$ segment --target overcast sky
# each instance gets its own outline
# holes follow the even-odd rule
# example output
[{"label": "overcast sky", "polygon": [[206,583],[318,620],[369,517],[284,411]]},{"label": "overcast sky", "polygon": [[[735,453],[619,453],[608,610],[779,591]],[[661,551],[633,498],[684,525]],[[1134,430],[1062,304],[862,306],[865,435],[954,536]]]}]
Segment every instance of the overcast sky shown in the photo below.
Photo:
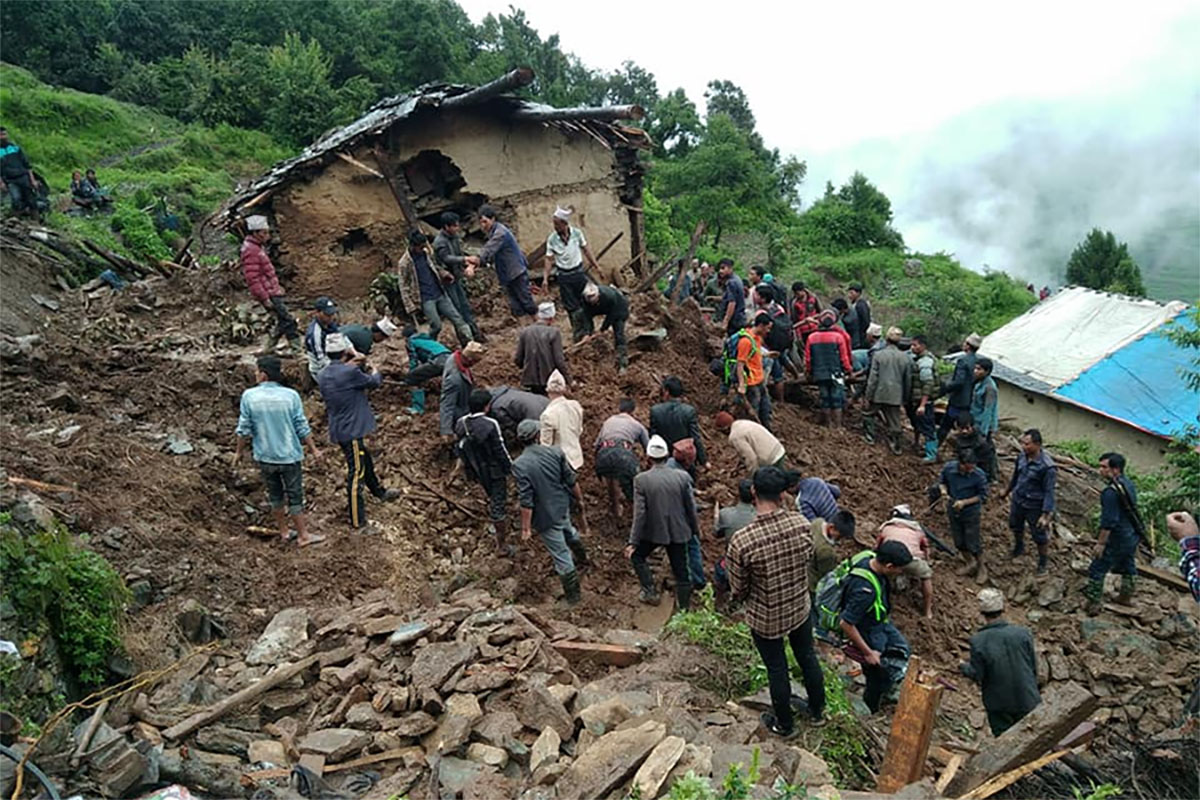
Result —
[{"label": "overcast sky", "polygon": [[[586,3],[521,0],[518,5],[543,37],[558,33],[562,46],[590,67],[611,70],[631,59],[654,74],[661,94],[681,86],[703,111],[703,91],[710,78],[729,79],[745,89],[767,145],[808,161],[805,200],[818,196],[827,178],[839,183],[860,168],[892,198],[899,228],[914,249],[952,251],[975,270],[987,265],[1045,282],[1092,225],[1110,228],[1131,245],[1149,271],[1168,269],[1190,284],[1194,300],[1200,275],[1200,2],[1145,2],[1103,5],[1045,0],[986,6],[960,2],[684,4],[626,0]],[[473,20],[509,10],[506,0],[459,0]],[[1163,251],[1163,220],[1171,240]]]}]

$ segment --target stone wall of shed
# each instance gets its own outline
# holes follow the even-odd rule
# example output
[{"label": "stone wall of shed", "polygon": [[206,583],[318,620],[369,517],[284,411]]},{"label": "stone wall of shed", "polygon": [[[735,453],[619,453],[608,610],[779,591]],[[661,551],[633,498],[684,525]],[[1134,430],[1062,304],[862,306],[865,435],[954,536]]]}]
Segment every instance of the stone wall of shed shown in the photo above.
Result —
[{"label": "stone wall of shed", "polygon": [[[569,135],[543,124],[501,120],[464,111],[416,115],[395,127],[389,137],[389,158],[395,169],[423,151],[436,150],[450,159],[466,180],[465,192],[483,196],[501,209],[501,219],[512,228],[525,252],[535,249],[551,231],[550,217],[557,204],[575,207],[573,222],[583,228],[595,253],[621,231],[623,240],[600,261],[603,268],[612,274],[630,259],[629,217],[617,194],[620,183],[612,152],[587,134]],[[289,294],[306,298],[327,294],[341,299],[364,295],[376,273],[399,260],[407,233],[406,223],[385,181],[339,158],[310,180],[297,182],[277,193],[272,205],[281,240],[279,259],[285,273],[292,273]],[[376,167],[373,150],[363,145],[353,155],[360,163]],[[478,230],[468,237],[469,249],[479,245]],[[540,275],[540,265],[531,265],[531,272]]]}]

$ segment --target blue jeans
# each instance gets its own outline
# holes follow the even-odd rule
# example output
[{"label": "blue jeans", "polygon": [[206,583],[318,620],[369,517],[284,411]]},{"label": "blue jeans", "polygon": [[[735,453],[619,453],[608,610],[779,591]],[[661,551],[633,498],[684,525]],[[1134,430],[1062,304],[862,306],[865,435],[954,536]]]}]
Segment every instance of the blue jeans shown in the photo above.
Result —
[{"label": "blue jeans", "polygon": [[770,430],[771,413],[772,409],[770,396],[765,383],[747,386],[746,398],[747,404],[752,412],[758,417],[758,421],[766,428]]},{"label": "blue jeans", "polygon": [[699,537],[694,535],[689,541],[687,547],[688,570],[691,582],[694,588],[699,589],[704,587],[707,582]]},{"label": "blue jeans", "polygon": [[578,532],[572,524],[568,512],[561,521],[544,531],[539,530],[538,534],[549,553],[553,562],[555,571],[560,576],[574,572],[576,568],[568,541],[578,541],[580,537]]},{"label": "blue jeans", "polygon": [[826,379],[817,381],[819,396],[819,407],[823,409],[844,409],[846,400],[844,385],[837,382],[833,379]]}]

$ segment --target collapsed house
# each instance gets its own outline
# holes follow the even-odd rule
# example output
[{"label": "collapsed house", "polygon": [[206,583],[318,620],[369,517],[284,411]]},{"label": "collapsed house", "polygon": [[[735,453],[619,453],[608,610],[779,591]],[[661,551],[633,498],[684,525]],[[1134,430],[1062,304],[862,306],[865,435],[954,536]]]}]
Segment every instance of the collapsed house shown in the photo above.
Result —
[{"label": "collapsed house", "polygon": [[290,283],[298,295],[363,295],[374,276],[399,260],[410,228],[436,229],[444,211],[460,213],[467,236],[477,231],[477,209],[486,202],[495,206],[530,258],[540,255],[556,205],[574,209],[573,223],[585,230],[594,254],[610,246],[600,263],[610,281],[627,268],[640,277],[645,259],[642,208],[642,167],[638,151],[649,146],[649,136],[620,122],[643,116],[638,106],[557,109],[508,94],[533,80],[532,70],[518,69],[482,87],[430,83],[409,94],[383,99],[356,121],[328,133],[294,157],[279,163],[227,203],[216,223],[235,230],[247,214],[267,214],[279,234],[278,265],[294,274]]},{"label": "collapsed house", "polygon": [[1165,335],[1164,325],[1170,323],[1190,330],[1195,327],[1181,301],[1167,303],[1069,286],[984,338],[979,353],[993,359],[1002,416],[1011,418],[1022,428],[1038,428],[1048,442],[1085,439],[1101,441],[1126,455],[1142,468],[1160,466],[1169,440],[1198,421],[1196,396],[1180,371],[1190,368],[1191,353]]}]

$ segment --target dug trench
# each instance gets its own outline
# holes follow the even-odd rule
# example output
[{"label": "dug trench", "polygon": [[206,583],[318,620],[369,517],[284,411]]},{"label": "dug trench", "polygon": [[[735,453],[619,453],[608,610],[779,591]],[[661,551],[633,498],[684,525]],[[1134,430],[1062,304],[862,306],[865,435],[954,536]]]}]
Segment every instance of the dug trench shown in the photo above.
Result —
[{"label": "dug trench", "polygon": [[[437,433],[436,397],[423,417],[403,415],[411,395],[399,384],[408,362],[400,342],[378,344],[370,359],[389,380],[370,397],[380,428],[370,442],[381,481],[402,491],[399,501],[368,506],[381,533],[369,537],[350,532],[345,519],[344,465],[339,451],[325,441],[326,425],[318,396],[304,399],[322,455],[304,471],[311,528],[330,537],[324,544],[302,550],[247,531],[271,526],[262,486],[253,467],[232,465],[239,394],[251,384],[254,347],[232,341],[223,321],[246,297],[234,270],[225,264],[136,283],[123,292],[63,293],[32,346],[6,348],[0,415],[4,478],[40,482],[52,490],[6,485],[7,502],[37,500],[76,530],[92,532],[88,544],[117,567],[138,600],[128,619],[126,646],[137,670],[171,665],[191,647],[176,621],[184,607],[203,606],[226,636],[208,668],[208,690],[188,700],[211,702],[254,676],[223,678],[281,609],[302,608],[321,626],[369,606],[406,619],[443,614],[442,640],[454,639],[463,614],[522,607],[543,636],[602,640],[608,632],[656,626],[637,601],[636,581],[622,554],[629,523],[609,515],[606,490],[587,464],[580,474],[590,528],[591,567],[583,576],[583,601],[571,610],[555,604],[559,584],[537,539],[521,546],[513,559],[501,558],[486,534],[483,493],[462,475]],[[1094,758],[1103,776],[1128,767],[1118,743],[1169,733],[1194,682],[1196,611],[1189,597],[1150,581],[1141,581],[1133,604],[1086,618],[1081,591],[1092,535],[1086,531],[1098,497],[1099,480],[1073,465],[1061,465],[1059,529],[1048,574],[1036,577],[1031,556],[1010,560],[1005,504],[993,500],[984,508],[983,533],[993,584],[1006,592],[1014,619],[1034,630],[1046,685],[1077,681],[1100,698]],[[718,343],[695,305],[669,308],[656,293],[634,296],[631,333],[665,329],[666,339],[634,354],[627,374],[618,375],[610,339],[603,338],[569,355],[574,395],[585,408],[585,444],[625,395],[637,400],[637,415],[645,421],[664,375],[680,375],[701,416],[710,463],[697,479],[706,566],[710,568],[724,545],[711,536],[712,508],[733,502],[741,463],[710,423],[722,400],[707,364]],[[838,484],[866,545],[893,505],[907,502],[930,529],[945,535],[945,517],[925,497],[939,467],[862,442],[853,412],[846,430],[820,428],[803,389],[798,404],[777,404],[774,426],[794,467]],[[893,616],[924,664],[949,683],[937,720],[936,741],[979,749],[989,741],[978,690],[957,672],[977,624],[974,582],[954,577],[950,557],[935,553],[935,615],[922,619],[915,587],[898,593]],[[613,686],[633,692],[694,683],[685,704],[698,718],[730,711],[704,676],[733,667],[680,640],[658,641],[650,630],[614,638],[650,645],[646,663],[632,670],[545,662],[539,674],[569,675],[576,687],[614,671]],[[480,385],[519,384],[514,354],[516,328],[493,297],[479,303],[489,351],[475,373]],[[319,688],[303,703],[310,723],[329,718],[341,678]],[[484,698],[489,714],[514,702],[510,686]],[[368,320],[367,306],[342,299],[345,317]],[[1048,791],[1034,776],[1006,791]],[[1011,470],[1012,447],[1001,447],[1001,473]],[[363,741],[353,754],[379,752],[385,745]],[[431,770],[421,766],[410,777],[428,783]],[[292,359],[287,374],[298,379],[303,361]],[[738,747],[764,738],[748,730]],[[869,723],[886,735],[887,716]],[[850,667],[825,649],[845,674]],[[604,792],[626,787],[628,775]]]}]

